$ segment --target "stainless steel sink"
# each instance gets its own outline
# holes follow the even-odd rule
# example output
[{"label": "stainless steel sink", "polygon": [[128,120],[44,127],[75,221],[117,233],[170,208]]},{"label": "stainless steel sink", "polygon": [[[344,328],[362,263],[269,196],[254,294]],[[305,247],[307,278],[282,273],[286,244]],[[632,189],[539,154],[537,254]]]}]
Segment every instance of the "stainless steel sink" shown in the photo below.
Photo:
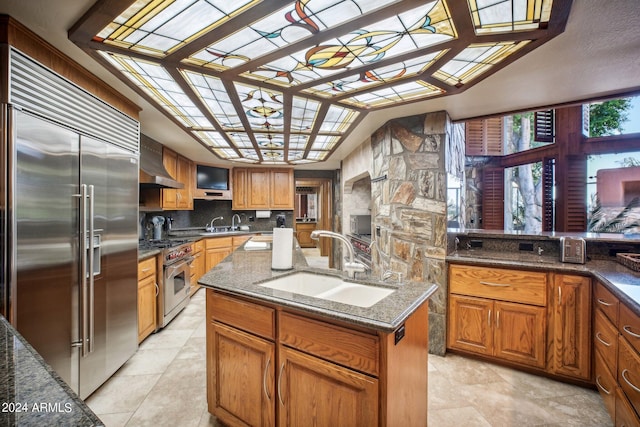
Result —
[{"label": "stainless steel sink", "polygon": [[345,281],[340,277],[304,272],[299,272],[293,274],[279,277],[260,284],[260,286],[283,292],[292,293],[365,308],[370,307],[393,293],[393,289],[386,288],[372,285],[362,284]]}]

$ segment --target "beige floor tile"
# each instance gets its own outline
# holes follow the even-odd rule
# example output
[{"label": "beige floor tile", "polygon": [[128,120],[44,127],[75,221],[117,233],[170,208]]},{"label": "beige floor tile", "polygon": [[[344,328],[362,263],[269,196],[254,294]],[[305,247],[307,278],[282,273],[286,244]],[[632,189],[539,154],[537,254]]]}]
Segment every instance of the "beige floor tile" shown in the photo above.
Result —
[{"label": "beige floor tile", "polygon": [[206,337],[196,337],[192,336],[185,344],[180,350],[180,352],[176,355],[176,359],[200,359],[205,360],[206,356]]},{"label": "beige floor tile", "polygon": [[491,427],[492,425],[488,423],[476,409],[472,407],[461,407],[459,408],[430,410],[428,414],[428,422],[429,426],[440,427],[450,426],[461,427]]},{"label": "beige floor tile", "polygon": [[88,405],[99,417],[103,414],[130,413],[135,412],[159,379],[161,375],[158,374],[154,375],[124,376],[117,375],[113,377],[102,386],[91,396],[86,401]]},{"label": "beige floor tile", "polygon": [[182,348],[154,348],[147,350],[138,350],[125,364],[116,374],[116,376],[144,375],[153,374],[162,374],[174,359],[181,349]]},{"label": "beige floor tile", "polygon": [[124,427],[132,416],[133,412],[128,413],[103,414],[99,416],[99,417],[106,427]]},{"label": "beige floor tile", "polygon": [[[189,330],[175,330],[163,329],[156,333],[151,335],[139,345],[139,350],[145,351],[156,349],[165,349],[182,348],[193,333],[193,327]],[[174,319],[178,321],[178,318]]]},{"label": "beige floor tile", "polygon": [[150,393],[137,410],[129,421],[128,425],[133,426],[173,427],[177,426],[184,427],[198,427],[200,423],[204,409],[206,408],[206,394],[199,388],[192,389],[174,388],[163,389],[161,393]]},{"label": "beige floor tile", "polygon": [[206,359],[176,359],[169,365],[167,369],[162,375],[149,394],[158,393],[164,393],[165,390],[174,388],[181,389],[200,389],[199,393],[206,395]]}]

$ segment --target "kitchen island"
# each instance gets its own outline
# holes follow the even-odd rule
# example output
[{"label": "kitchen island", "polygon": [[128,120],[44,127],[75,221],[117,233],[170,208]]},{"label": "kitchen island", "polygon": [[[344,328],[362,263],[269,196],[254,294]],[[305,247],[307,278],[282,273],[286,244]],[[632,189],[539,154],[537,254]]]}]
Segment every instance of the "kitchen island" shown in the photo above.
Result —
[{"label": "kitchen island", "polygon": [[335,302],[261,286],[265,281],[304,270],[313,274],[326,274],[330,271],[308,268],[300,248],[294,251],[294,269],[290,272],[272,271],[270,250],[245,250],[243,245],[202,277],[198,283],[207,288],[207,373],[209,411],[228,425],[427,425],[427,409],[428,300],[437,286],[423,283],[389,284],[376,283],[394,289],[390,295],[368,308]]},{"label": "kitchen island", "polygon": [[50,367],[42,358],[7,321],[0,315],[0,366],[0,425],[5,426],[19,425],[24,426],[62,425],[83,427],[104,425],[100,420],[89,408]]}]

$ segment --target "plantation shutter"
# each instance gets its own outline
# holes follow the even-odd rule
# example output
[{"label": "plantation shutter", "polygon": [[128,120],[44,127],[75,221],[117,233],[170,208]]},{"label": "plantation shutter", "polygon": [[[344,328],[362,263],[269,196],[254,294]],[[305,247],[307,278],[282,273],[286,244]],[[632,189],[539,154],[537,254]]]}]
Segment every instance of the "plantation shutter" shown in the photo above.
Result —
[{"label": "plantation shutter", "polygon": [[494,230],[504,230],[504,168],[488,168],[483,170],[482,191],[482,228]]},{"label": "plantation shutter", "polygon": [[585,159],[581,156],[568,156],[568,168],[566,178],[566,183],[564,192],[566,200],[566,228],[561,231],[572,232],[584,232],[587,226],[586,193],[587,171]]},{"label": "plantation shutter", "polygon": [[535,141],[542,142],[546,142],[550,143],[554,142],[554,110],[547,110],[543,111],[538,111],[534,113],[534,137]]},{"label": "plantation shutter", "polygon": [[554,159],[544,159],[542,163],[542,231],[554,231],[554,199],[553,195],[554,185]]},{"label": "plantation shutter", "polygon": [[504,154],[503,148],[504,144],[503,117],[496,117],[487,119],[470,121],[466,122],[465,130],[466,144],[466,155],[471,156],[500,156]]}]

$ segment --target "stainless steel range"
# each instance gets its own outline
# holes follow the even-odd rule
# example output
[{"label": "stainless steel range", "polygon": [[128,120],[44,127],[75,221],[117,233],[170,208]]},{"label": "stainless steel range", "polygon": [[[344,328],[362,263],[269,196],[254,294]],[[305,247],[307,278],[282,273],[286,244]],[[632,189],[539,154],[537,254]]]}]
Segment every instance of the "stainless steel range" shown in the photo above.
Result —
[{"label": "stainless steel range", "polygon": [[162,256],[163,266],[162,282],[160,286],[160,291],[158,297],[158,327],[163,328],[183,309],[187,306],[190,300],[190,265],[194,258],[190,255],[191,251],[191,245],[189,241],[167,240],[154,240],[140,242],[140,249],[157,248],[163,248]]}]

